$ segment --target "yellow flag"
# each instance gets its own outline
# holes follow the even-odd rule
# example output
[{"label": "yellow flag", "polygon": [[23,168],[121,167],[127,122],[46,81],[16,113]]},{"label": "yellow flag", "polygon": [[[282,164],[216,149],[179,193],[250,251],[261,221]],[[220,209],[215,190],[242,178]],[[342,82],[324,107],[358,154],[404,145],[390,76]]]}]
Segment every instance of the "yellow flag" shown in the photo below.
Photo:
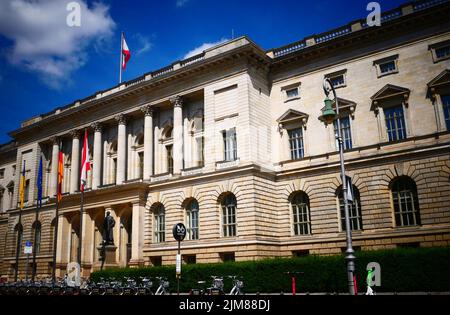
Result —
[{"label": "yellow flag", "polygon": [[21,176],[19,191],[20,204],[20,208],[23,209],[24,205],[25,189],[25,162],[24,160],[23,170]]}]

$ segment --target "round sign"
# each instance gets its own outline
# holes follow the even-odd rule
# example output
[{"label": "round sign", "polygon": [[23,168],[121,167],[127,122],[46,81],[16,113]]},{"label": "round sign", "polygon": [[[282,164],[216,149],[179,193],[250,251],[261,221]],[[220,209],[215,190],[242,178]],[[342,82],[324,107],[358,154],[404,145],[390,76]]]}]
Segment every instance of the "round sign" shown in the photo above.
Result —
[{"label": "round sign", "polygon": [[173,231],[173,235],[175,239],[176,240],[180,242],[181,241],[183,241],[186,235],[186,228],[183,223],[179,223],[175,225],[174,224]]}]

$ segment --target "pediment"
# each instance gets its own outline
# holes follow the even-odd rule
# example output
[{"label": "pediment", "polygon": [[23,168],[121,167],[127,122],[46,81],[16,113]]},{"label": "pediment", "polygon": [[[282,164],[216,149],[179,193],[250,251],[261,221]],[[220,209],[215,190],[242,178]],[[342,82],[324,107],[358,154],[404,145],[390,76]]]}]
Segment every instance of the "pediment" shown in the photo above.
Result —
[{"label": "pediment", "polygon": [[394,85],[388,84],[381,89],[371,97],[372,103],[372,109],[378,105],[378,103],[397,97],[406,100],[408,99],[410,92],[410,90],[406,88]]},{"label": "pediment", "polygon": [[304,123],[306,123],[308,119],[309,115],[307,114],[293,109],[289,109],[281,116],[276,121],[280,124],[285,124],[291,122],[300,121]]},{"label": "pediment", "polygon": [[[346,99],[340,98],[338,96],[339,109],[342,110],[350,109],[353,112],[357,104],[355,104],[357,103]],[[336,109],[336,103],[334,100],[332,104],[333,109]],[[352,107],[353,109],[353,110],[351,109]]]},{"label": "pediment", "polygon": [[450,83],[450,70],[448,69],[447,69],[443,71],[426,85],[430,88],[434,88],[445,85],[449,85]]},{"label": "pediment", "polygon": [[450,70],[446,69],[433,79],[427,84],[428,87],[427,96],[432,98],[433,99],[434,99],[436,94],[439,94],[443,92],[448,92],[450,89]]}]

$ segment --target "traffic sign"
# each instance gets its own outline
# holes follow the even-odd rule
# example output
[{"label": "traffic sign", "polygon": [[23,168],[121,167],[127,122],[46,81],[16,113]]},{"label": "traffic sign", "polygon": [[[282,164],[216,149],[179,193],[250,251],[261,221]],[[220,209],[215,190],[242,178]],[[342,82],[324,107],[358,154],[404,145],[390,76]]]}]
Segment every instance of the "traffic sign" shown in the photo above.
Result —
[{"label": "traffic sign", "polygon": [[32,254],[33,246],[32,248],[32,243],[30,241],[26,241],[24,248],[24,254]]},{"label": "traffic sign", "polygon": [[173,235],[176,241],[180,242],[183,241],[186,235],[186,228],[183,223],[179,223],[175,225],[174,224],[173,231]]}]

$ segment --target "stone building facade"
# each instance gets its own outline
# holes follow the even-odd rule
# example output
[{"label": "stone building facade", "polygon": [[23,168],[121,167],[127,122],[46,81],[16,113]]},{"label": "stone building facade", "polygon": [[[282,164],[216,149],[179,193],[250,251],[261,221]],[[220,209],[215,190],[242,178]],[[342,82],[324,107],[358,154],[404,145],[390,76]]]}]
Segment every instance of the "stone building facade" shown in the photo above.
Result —
[{"label": "stone building facade", "polygon": [[[324,96],[321,84],[326,76],[332,80],[339,98],[347,173],[352,177],[355,200],[350,207],[355,249],[368,250],[406,246],[448,246],[450,239],[450,20],[449,1],[420,1],[407,4],[382,15],[382,26],[370,28],[363,19],[280,48],[265,51],[246,37],[237,38],[189,58],[24,122],[20,128],[10,133],[14,141],[0,147],[0,275],[11,277],[14,273],[17,236],[22,231],[22,242],[33,239],[34,230],[38,229],[37,273],[44,276],[51,274],[54,231],[58,221],[57,250],[58,275],[64,273],[68,262],[77,260],[80,214],[79,173],[84,130],[88,130],[91,167],[82,215],[82,266],[85,276],[100,266],[98,249],[104,215],[108,210],[117,222],[114,232],[117,266],[134,266],[174,264],[177,246],[171,235],[172,225],[183,221],[189,232],[183,244],[183,260],[187,263],[237,261],[297,255],[341,253],[345,246],[340,185],[339,161],[333,124],[325,125],[320,119]],[[63,197],[59,209],[59,217],[55,218],[58,150],[61,142],[64,159]],[[36,219],[36,178],[40,156],[44,162],[44,203]],[[22,214],[22,230],[18,225],[18,191],[20,175],[24,162],[26,171],[26,202]],[[23,275],[26,261],[22,253],[18,271]]]}]

